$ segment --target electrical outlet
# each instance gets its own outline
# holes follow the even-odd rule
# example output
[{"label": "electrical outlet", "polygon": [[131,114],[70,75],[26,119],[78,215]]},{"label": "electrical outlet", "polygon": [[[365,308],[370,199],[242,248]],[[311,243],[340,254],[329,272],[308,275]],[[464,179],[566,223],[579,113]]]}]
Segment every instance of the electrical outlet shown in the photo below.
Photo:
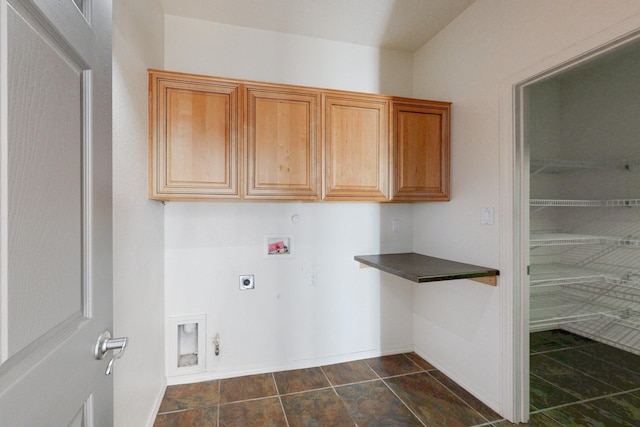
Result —
[{"label": "electrical outlet", "polygon": [[312,271],[314,272],[309,273],[309,281],[311,286],[317,286],[318,284],[318,274],[316,271]]},{"label": "electrical outlet", "polygon": [[250,275],[240,275],[239,278],[239,284],[240,290],[248,290],[255,289],[255,282],[254,275],[252,274]]}]

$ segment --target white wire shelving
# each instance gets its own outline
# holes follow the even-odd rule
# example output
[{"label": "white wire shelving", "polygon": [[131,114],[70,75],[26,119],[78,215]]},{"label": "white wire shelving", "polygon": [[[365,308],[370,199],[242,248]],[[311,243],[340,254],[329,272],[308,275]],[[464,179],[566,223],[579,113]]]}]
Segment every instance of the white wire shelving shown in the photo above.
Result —
[{"label": "white wire shelving", "polygon": [[[530,331],[534,332],[561,327],[600,341],[640,353],[640,266],[637,262],[640,256],[634,249],[640,249],[640,232],[638,227],[619,226],[620,222],[637,223],[636,210],[620,210],[611,208],[640,208],[640,198],[632,198],[640,194],[627,194],[630,198],[588,199],[535,198],[530,200],[530,214],[533,219],[536,213],[547,208],[610,208],[605,212],[566,210],[559,210],[541,217],[537,224],[538,230],[531,234],[529,240],[531,250],[536,251],[535,260],[550,264],[531,264],[529,274],[530,296]],[[639,170],[640,159],[574,160],[552,159],[530,159],[530,176],[554,174],[576,173],[568,180],[586,179],[585,183],[618,175],[616,170],[632,179],[627,173]],[[553,224],[558,219],[570,220],[573,215],[593,221],[597,218],[596,222],[581,225],[582,234],[553,231]],[[566,178],[556,178],[548,177],[540,183],[548,185]],[[604,217],[611,223],[618,221],[613,225],[603,223]]]},{"label": "white wire shelving", "polygon": [[595,321],[614,324],[635,330],[640,332],[640,312],[627,307],[621,307],[595,300],[590,297],[584,297],[563,293],[552,293],[531,297],[530,322],[530,331],[533,332],[551,329],[568,324]]},{"label": "white wire shelving", "polygon": [[580,298],[570,295],[562,293],[555,293],[551,295],[532,296],[531,300],[530,317],[530,331],[533,332],[543,330],[551,329],[561,325],[578,322],[605,319],[612,321],[619,315],[627,310],[601,304],[595,304],[587,298]]},{"label": "white wire shelving", "polygon": [[615,323],[626,327],[640,331],[640,312],[632,309],[628,309],[620,312],[616,314],[608,314],[604,316],[608,318]]},{"label": "white wire shelving", "polygon": [[593,283],[599,283],[605,280],[610,279],[615,280],[615,276],[609,275],[590,269],[582,267],[564,264],[554,263],[546,264],[531,265],[530,270],[530,286],[533,288],[538,288],[550,286],[558,286],[574,284]]},{"label": "white wire shelving", "polygon": [[542,173],[560,173],[573,170],[588,169],[612,169],[631,170],[640,164],[640,159],[634,159],[620,160],[616,159],[604,160],[574,160],[552,159],[531,159],[530,163],[531,175]]},{"label": "white wire shelving", "polygon": [[[552,263],[552,264],[531,265],[530,276],[531,295],[530,300],[530,328],[532,332],[550,329],[560,326],[580,322],[597,321],[615,324],[640,331],[640,312],[628,308],[628,304],[640,303],[640,280],[635,280],[630,277],[620,277],[586,268],[563,264]],[[614,301],[624,302],[624,307]]]},{"label": "white wire shelving", "polygon": [[530,206],[535,207],[640,207],[640,199],[623,199],[601,200],[579,200],[557,199],[530,199]]},{"label": "white wire shelving", "polygon": [[594,295],[611,297],[624,301],[640,303],[640,276],[629,274],[623,277],[590,269],[584,267],[553,263],[551,264],[532,265],[530,272],[530,285],[533,296],[538,292],[545,292],[545,288],[560,287],[576,291],[580,291]]},{"label": "white wire shelving", "polygon": [[633,248],[640,248],[640,239],[633,237],[605,236],[562,233],[533,233],[530,237],[530,247],[569,245],[606,245],[621,246]]}]

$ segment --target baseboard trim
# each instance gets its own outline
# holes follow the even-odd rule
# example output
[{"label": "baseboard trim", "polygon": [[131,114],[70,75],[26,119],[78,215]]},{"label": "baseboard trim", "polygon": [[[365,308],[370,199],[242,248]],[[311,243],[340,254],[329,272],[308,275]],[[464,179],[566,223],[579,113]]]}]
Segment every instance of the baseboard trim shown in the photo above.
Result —
[{"label": "baseboard trim", "polygon": [[474,387],[470,385],[469,381],[462,377],[453,370],[449,368],[446,364],[422,349],[415,347],[414,352],[432,365],[438,370],[450,378],[456,383],[486,405],[502,416],[500,402],[494,399],[489,398]]},{"label": "baseboard trim", "polygon": [[150,415],[147,423],[147,427],[153,427],[156,418],[161,404],[167,387],[167,382],[165,377],[164,385],[158,389],[159,391],[154,400],[154,403],[152,407],[152,411]]},{"label": "baseboard trim", "polygon": [[392,348],[378,349],[313,358],[303,359],[281,363],[267,364],[259,366],[250,366],[240,369],[236,368],[213,370],[195,374],[189,374],[167,377],[167,385],[176,385],[208,381],[227,378],[250,375],[299,369],[303,369],[370,358],[394,354],[413,352],[413,345],[407,345]]}]

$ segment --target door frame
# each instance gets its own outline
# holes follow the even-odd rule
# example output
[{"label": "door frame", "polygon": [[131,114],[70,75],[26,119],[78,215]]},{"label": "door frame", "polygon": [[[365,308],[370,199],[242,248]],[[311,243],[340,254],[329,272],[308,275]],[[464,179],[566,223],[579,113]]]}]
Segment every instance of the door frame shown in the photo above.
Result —
[{"label": "door frame", "polygon": [[525,117],[525,90],[530,85],[552,77],[625,45],[640,40],[640,15],[635,15],[627,20],[532,65],[504,80],[500,86],[500,185],[501,203],[500,210],[502,219],[500,246],[502,264],[501,273],[504,283],[512,283],[512,286],[502,286],[500,295],[503,315],[501,326],[502,345],[503,351],[502,414],[513,422],[526,422],[529,418],[529,293],[527,268],[529,263],[529,147],[523,133]]}]

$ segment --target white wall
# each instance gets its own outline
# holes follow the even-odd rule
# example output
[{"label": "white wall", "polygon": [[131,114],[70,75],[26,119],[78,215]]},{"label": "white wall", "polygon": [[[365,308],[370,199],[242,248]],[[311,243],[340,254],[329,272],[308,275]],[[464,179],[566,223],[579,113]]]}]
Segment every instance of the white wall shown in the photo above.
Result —
[{"label": "white wall", "polygon": [[198,20],[166,15],[165,64],[167,70],[180,71],[225,77],[289,84],[403,96],[411,96],[412,74],[412,55],[406,52],[379,49],[313,38],[219,24]]},{"label": "white wall", "polygon": [[114,370],[114,425],[119,426],[151,426],[166,383],[164,375],[164,247],[163,231],[164,215],[162,204],[147,199],[147,67],[161,67],[163,62],[162,51],[163,16],[157,0],[136,1],[115,0],[114,7],[113,49],[113,200],[114,300],[114,336],[129,336],[129,343],[123,358],[117,361]]},{"label": "white wall", "polygon": [[[166,207],[165,245],[166,249],[166,304],[168,317],[196,314],[207,314],[207,338],[206,373],[168,379],[174,383],[325,364],[388,353],[412,350],[411,283],[370,269],[360,269],[353,255],[410,250],[412,213],[403,205],[328,203],[317,204],[303,203],[214,202],[210,203],[169,203]],[[264,234],[281,234],[293,237],[293,257],[280,259],[264,258]],[[254,274],[256,290],[239,291],[239,275]],[[211,341],[218,332],[221,339],[221,354],[215,357]],[[401,233],[391,233],[391,221],[397,217],[405,227]],[[317,274],[317,285],[311,283],[311,273]],[[298,214],[301,222],[294,224],[290,219]]]},{"label": "white wall", "polygon": [[[450,203],[422,204],[414,208],[414,251],[500,268],[501,275],[497,289],[463,281],[419,288],[415,300],[414,343],[418,351],[491,406],[506,415],[512,414],[514,397],[504,392],[503,382],[512,367],[511,353],[505,333],[511,328],[513,303],[509,301],[514,283],[510,249],[511,222],[513,177],[502,173],[512,168],[513,137],[510,131],[514,120],[508,95],[513,84],[572,58],[639,27],[640,2],[615,0],[591,2],[579,0],[540,0],[536,1],[479,0],[414,55],[414,96],[442,99],[453,102],[452,123],[452,199]],[[484,206],[496,207],[496,226],[480,226],[479,211]]]},{"label": "white wall", "polygon": [[[352,256],[372,253],[410,251],[412,246],[412,211],[410,205],[367,203],[304,203],[213,202],[209,203],[168,203],[165,208],[166,288],[166,317],[196,314],[207,314],[207,338],[206,373],[169,377],[170,384],[271,370],[311,366],[412,349],[412,283],[372,269],[360,269]],[[167,15],[165,23],[165,68],[170,70],[255,80],[407,96],[411,93],[411,55],[328,41],[215,24]],[[265,259],[263,255],[263,235],[283,232],[294,237],[295,255],[292,259]],[[239,291],[238,276],[242,274],[255,274],[256,290]],[[211,341],[218,332],[221,338],[221,354],[215,357]],[[401,219],[401,232],[391,234],[391,220]],[[312,271],[318,274],[318,285],[311,285],[309,275]],[[290,219],[293,214],[300,214],[301,222],[294,225]]]}]

